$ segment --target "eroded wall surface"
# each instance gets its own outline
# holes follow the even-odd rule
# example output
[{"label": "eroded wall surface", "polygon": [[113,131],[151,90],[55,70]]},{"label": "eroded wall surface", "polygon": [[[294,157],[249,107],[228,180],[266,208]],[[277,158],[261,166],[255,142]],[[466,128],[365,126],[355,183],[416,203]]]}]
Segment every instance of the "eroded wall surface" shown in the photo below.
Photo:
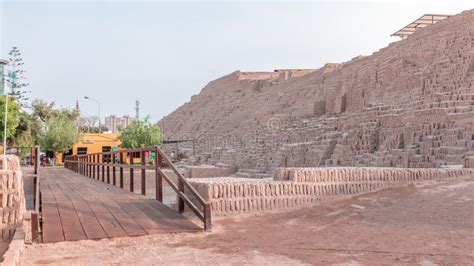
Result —
[{"label": "eroded wall surface", "polygon": [[418,31],[404,40],[395,42],[369,56],[360,56],[341,64],[328,64],[322,68],[314,70],[277,70],[273,72],[235,72],[211,82],[188,102],[158,122],[166,137],[172,139],[195,139],[194,145],[186,142],[180,147],[181,151],[188,152],[191,162],[209,164],[223,163],[243,168],[270,171],[278,167],[363,166],[394,167],[438,167],[446,165],[474,165],[467,162],[474,154],[474,11],[470,10]]},{"label": "eroded wall surface", "polygon": [[25,200],[23,188],[23,180],[18,157],[9,155],[5,158],[2,154],[0,157],[0,167],[3,167],[3,160],[7,159],[7,170],[3,169],[0,169],[0,208],[1,218],[0,229],[2,236],[2,241],[7,242],[12,238],[16,228],[21,225],[25,211]]},{"label": "eroded wall surface", "polygon": [[287,209],[313,205],[325,199],[346,197],[427,181],[438,181],[463,176],[472,176],[474,173],[473,169],[446,169],[406,168],[372,168],[327,167],[323,168],[300,168],[280,169],[275,172],[275,180],[260,180],[241,178],[222,178],[190,179],[191,184],[196,188],[197,192],[205,198],[211,205],[211,212],[213,216],[233,215]]}]

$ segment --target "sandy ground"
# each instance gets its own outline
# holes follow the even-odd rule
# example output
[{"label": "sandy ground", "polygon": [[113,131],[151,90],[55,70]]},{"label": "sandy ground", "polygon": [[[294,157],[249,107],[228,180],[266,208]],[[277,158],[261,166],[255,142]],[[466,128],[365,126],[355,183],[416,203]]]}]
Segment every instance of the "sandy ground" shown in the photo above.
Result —
[{"label": "sandy ground", "polygon": [[187,264],[293,264],[376,265],[409,264],[428,265],[439,264],[474,265],[474,177],[468,177],[448,181],[393,189],[338,201],[324,202],[317,206],[284,212],[215,219],[212,233],[158,235],[130,238],[120,238],[95,241],[62,242],[62,243],[27,246],[21,258],[21,265],[40,264]]}]

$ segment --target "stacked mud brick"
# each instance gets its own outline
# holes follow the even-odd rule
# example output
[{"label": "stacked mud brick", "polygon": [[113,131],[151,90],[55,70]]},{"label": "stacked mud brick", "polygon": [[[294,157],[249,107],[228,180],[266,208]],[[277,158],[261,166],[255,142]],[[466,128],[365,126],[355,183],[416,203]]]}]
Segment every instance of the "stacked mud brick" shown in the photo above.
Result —
[{"label": "stacked mud brick", "polygon": [[337,197],[352,196],[369,192],[379,191],[384,189],[406,185],[429,180],[440,180],[473,174],[474,170],[468,169],[425,169],[403,168],[358,168],[340,167],[334,168],[328,167],[326,168],[300,168],[278,169],[275,173],[274,180],[265,181],[245,178],[221,178],[191,179],[190,182],[203,197],[210,202],[213,215],[219,216],[287,209],[311,205],[323,200]]},{"label": "stacked mud brick", "polygon": [[220,164],[234,165],[242,169],[253,169],[269,172],[279,167],[365,166],[417,168],[473,166],[472,159],[474,155],[474,11],[470,10],[418,31],[403,40],[397,41],[369,56],[361,56],[340,64],[328,64],[317,70],[277,70],[273,72],[235,72],[211,82],[197,95],[158,123],[165,135],[172,139],[194,139],[194,145],[183,143],[179,151],[187,153],[190,161],[197,164]]},{"label": "stacked mud brick", "polygon": [[236,167],[229,167],[225,165],[219,165],[220,167],[201,165],[199,166],[184,166],[181,170],[181,171],[186,178],[199,178],[216,177],[229,176],[233,174],[237,171]]},{"label": "stacked mud brick", "polygon": [[0,167],[3,167],[3,160],[7,160],[7,169],[0,169],[0,204],[1,219],[0,228],[2,236],[2,240],[7,242],[12,238],[16,228],[21,225],[21,224],[25,210],[25,202],[23,188],[23,181],[18,158],[19,157],[7,155],[6,158],[2,156],[0,158]]}]

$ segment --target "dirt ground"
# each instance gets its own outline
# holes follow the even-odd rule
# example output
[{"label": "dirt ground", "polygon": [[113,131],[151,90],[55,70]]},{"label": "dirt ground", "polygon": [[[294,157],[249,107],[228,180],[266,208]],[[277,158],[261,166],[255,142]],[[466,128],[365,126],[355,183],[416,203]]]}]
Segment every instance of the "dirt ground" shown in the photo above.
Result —
[{"label": "dirt ground", "polygon": [[404,187],[337,201],[323,202],[318,206],[283,212],[214,219],[213,232],[207,233],[158,235],[130,238],[120,238],[96,241],[63,242],[54,244],[27,246],[21,258],[21,265],[40,264],[236,264],[311,264],[366,265],[411,264],[426,265],[441,264],[474,265],[474,177],[467,177],[441,182],[425,183],[421,185]]}]

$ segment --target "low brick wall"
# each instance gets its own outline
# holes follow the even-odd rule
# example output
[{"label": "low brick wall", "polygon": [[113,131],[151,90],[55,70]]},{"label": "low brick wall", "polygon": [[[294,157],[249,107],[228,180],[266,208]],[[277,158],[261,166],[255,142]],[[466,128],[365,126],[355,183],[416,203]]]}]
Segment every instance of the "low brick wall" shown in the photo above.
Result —
[{"label": "low brick wall", "polygon": [[[0,229],[3,241],[8,241],[12,238],[16,228],[21,225],[25,211],[25,201],[23,189],[23,181],[19,163],[18,157],[9,155],[6,157],[8,170],[0,169],[0,206],[1,218]],[[3,166],[4,157],[0,155],[0,167]]]},{"label": "low brick wall", "polygon": [[401,186],[427,180],[440,180],[474,173],[469,169],[416,169],[386,168],[292,168],[288,169],[279,169],[275,175],[275,181],[255,180],[244,178],[233,178],[229,177],[219,178],[191,179],[191,183],[202,196],[211,203],[212,214],[215,216],[230,215],[285,209],[311,205],[324,199],[336,197],[350,196],[382,190],[387,188]]},{"label": "low brick wall", "polygon": [[225,167],[205,166],[187,166],[183,167],[183,173],[186,178],[203,178],[218,177],[222,177],[229,176],[235,173],[236,173],[237,169],[236,167]]},{"label": "low brick wall", "polygon": [[402,184],[408,182],[426,180],[435,180],[469,174],[474,172],[474,169],[466,169],[464,168],[458,169],[422,168],[390,168],[368,167],[359,168],[353,167],[329,167],[327,168],[289,168],[277,169],[274,174],[274,180],[287,180],[297,182],[371,182],[369,181],[393,182]]}]

